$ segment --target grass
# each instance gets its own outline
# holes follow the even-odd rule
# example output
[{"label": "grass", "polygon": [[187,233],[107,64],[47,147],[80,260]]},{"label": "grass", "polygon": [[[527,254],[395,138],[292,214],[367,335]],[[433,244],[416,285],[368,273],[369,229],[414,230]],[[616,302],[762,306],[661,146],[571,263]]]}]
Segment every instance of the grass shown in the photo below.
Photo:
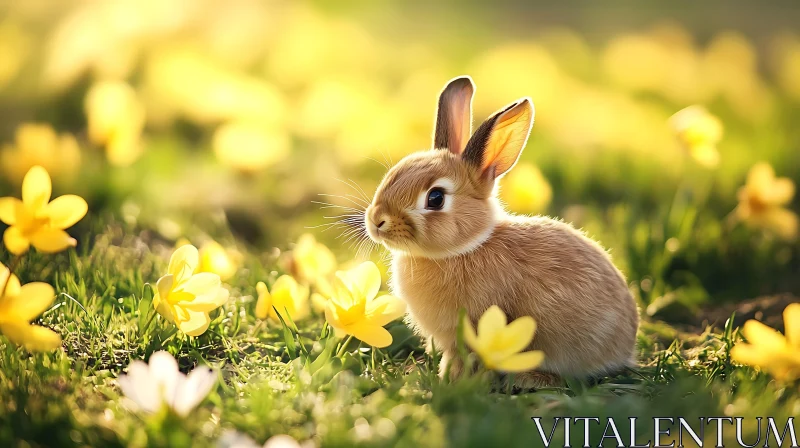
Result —
[{"label": "grass", "polygon": [[[22,281],[51,283],[58,294],[54,305],[35,321],[62,335],[62,349],[34,355],[0,337],[0,447],[208,447],[232,429],[262,443],[274,434],[288,434],[309,446],[526,447],[543,445],[533,417],[543,417],[546,431],[556,417],[635,418],[644,443],[652,434],[652,417],[771,416],[780,423],[800,413],[799,384],[780,384],[764,373],[732,363],[729,354],[745,319],[756,318],[778,329],[785,304],[800,301],[800,245],[736,221],[738,194],[754,164],[767,161],[779,176],[800,184],[800,100],[795,81],[800,43],[795,29],[770,22],[775,16],[790,24],[787,7],[718,15],[715,4],[672,10],[646,8],[627,17],[606,3],[596,11],[489,2],[426,8],[421,1],[351,8],[328,2],[203,2],[165,22],[167,8],[65,1],[57,8],[32,8],[20,1],[8,2],[8,18],[0,22],[0,43],[9,62],[0,66],[0,196],[19,196],[21,177],[32,164],[48,165],[56,194],[76,194],[88,200],[90,214],[68,232],[79,240],[78,248],[57,255],[27,254],[15,270]],[[256,282],[271,284],[287,270],[278,257],[299,234],[310,231],[332,248],[342,264],[354,258],[359,246],[325,230],[331,222],[315,200],[351,206],[343,194],[370,195],[390,165],[413,150],[429,146],[437,95],[448,78],[469,73],[476,81],[475,124],[509,101],[526,94],[536,103],[536,124],[519,162],[540,170],[548,185],[547,205],[516,212],[546,212],[575,225],[607,247],[639,304],[638,368],[592,382],[570,379],[565,387],[515,394],[498,388],[488,372],[450,382],[438,379],[438,357],[400,321],[390,324],[395,344],[380,351],[334,339],[320,315],[282,326],[255,318]],[[203,235],[240,250],[242,266],[226,284],[231,296],[202,337],[188,338],[153,313],[153,285],[164,272],[178,238]],[[159,349],[173,353],[184,373],[199,365],[212,365],[220,377],[214,390],[188,418],[136,413],[115,382],[133,360],[146,360]],[[668,124],[669,116],[692,104],[703,105],[724,123],[717,168],[700,168]],[[109,163],[110,142],[93,137],[92,127],[111,116],[118,131],[139,120],[138,107],[145,109],[145,128],[128,149],[145,149],[130,167]],[[263,122],[265,134],[245,139],[235,164],[220,155],[219,132],[229,125]],[[119,77],[136,97],[127,104],[111,97],[101,108],[86,107],[88,91]],[[38,141],[49,133],[74,137],[81,164],[61,163],[62,145]],[[590,446],[613,446],[600,425],[590,425]],[[38,137],[25,143],[14,134],[38,121]],[[253,172],[251,155],[275,158]],[[800,194],[781,206],[794,213],[800,209]],[[286,141],[287,152],[263,144],[263,139]],[[571,446],[584,446],[581,429],[571,431]],[[741,28],[741,23],[770,25],[758,33]],[[754,441],[757,430],[749,420],[743,438]],[[556,430],[551,447],[565,445],[564,434]],[[0,243],[0,263],[13,260]],[[724,442],[735,444],[735,432],[728,427]]]},{"label": "grass", "polygon": [[[22,281],[50,281],[59,293],[56,304],[41,317],[40,323],[63,334],[63,351],[32,355],[1,340],[0,351],[0,446],[213,446],[224,431],[234,429],[262,442],[274,434],[285,434],[323,446],[535,446],[541,443],[532,416],[640,417],[641,433],[652,425],[647,416],[772,416],[780,419],[797,414],[800,398],[797,388],[783,388],[765,375],[732,364],[727,353],[739,336],[730,319],[724,327],[691,333],[650,318],[643,321],[638,340],[641,368],[591,384],[571,379],[566,387],[519,394],[495,390],[487,372],[449,383],[436,377],[438,358],[424,352],[424,343],[399,322],[390,325],[396,343],[384,350],[371,350],[354,342],[337,358],[337,344],[319,316],[300,322],[296,330],[255,319],[254,283],[259,279],[274,280],[279,272],[276,262],[257,253],[245,253],[243,269],[229,282],[232,300],[217,312],[208,333],[188,339],[160,318],[152,319],[152,285],[164,269],[172,245],[109,218],[92,218],[78,250],[51,256],[29,253],[16,270]],[[219,369],[219,385],[189,419],[182,420],[173,416],[145,417],[131,411],[130,403],[122,397],[114,380],[132,360],[145,359],[158,349],[173,353],[184,371],[202,363]],[[604,428],[592,426],[592,445],[600,442]],[[573,431],[573,444],[581,444],[581,431]]]}]

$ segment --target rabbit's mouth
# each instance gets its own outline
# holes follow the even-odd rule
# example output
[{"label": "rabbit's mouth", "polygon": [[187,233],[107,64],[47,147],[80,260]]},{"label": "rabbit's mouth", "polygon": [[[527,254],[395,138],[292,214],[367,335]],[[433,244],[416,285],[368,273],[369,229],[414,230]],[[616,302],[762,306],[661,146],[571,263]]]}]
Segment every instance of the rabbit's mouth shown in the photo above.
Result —
[{"label": "rabbit's mouth", "polygon": [[404,225],[397,226],[384,230],[384,226],[378,227],[375,223],[367,222],[366,227],[369,238],[376,243],[381,244],[391,251],[410,252],[412,244],[412,236],[410,228]]}]

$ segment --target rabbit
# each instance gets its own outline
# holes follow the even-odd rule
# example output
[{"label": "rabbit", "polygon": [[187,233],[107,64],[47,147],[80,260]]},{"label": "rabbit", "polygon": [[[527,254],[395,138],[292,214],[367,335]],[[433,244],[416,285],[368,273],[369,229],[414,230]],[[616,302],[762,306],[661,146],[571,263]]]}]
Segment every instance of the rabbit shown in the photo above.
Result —
[{"label": "rabbit", "polygon": [[439,376],[444,375],[450,362],[450,377],[462,375],[463,365],[456,355],[459,308],[464,308],[473,326],[489,307],[497,304],[510,320],[529,315],[537,321],[537,332],[528,350],[542,350],[546,358],[537,370],[514,375],[514,387],[527,389],[560,384],[563,377],[591,377],[612,373],[635,365],[635,343],[639,320],[638,309],[621,272],[613,264],[608,253],[600,245],[567,223],[542,216],[518,216],[505,211],[497,197],[497,180],[515,165],[532,129],[535,107],[526,96],[493,113],[472,135],[472,99],[475,87],[469,75],[451,79],[439,96],[432,149],[407,155],[387,172],[365,212],[364,222],[368,236],[391,251],[390,291],[408,303],[407,323],[443,351]]}]

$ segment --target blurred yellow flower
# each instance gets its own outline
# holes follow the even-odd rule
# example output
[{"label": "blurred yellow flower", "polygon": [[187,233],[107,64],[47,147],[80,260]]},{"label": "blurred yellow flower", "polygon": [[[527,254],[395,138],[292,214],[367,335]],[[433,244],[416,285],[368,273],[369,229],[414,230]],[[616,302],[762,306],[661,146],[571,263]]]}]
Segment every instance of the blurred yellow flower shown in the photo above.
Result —
[{"label": "blurred yellow flower", "polygon": [[143,94],[148,105],[148,119],[159,124],[166,125],[176,118],[183,118],[198,124],[205,125],[251,120],[268,125],[270,129],[281,129],[288,115],[283,92],[272,85],[264,77],[251,75],[232,67],[228,67],[208,54],[208,50],[192,45],[167,45],[150,53],[143,71]]},{"label": "blurred yellow flower", "polygon": [[62,177],[68,177],[75,173],[80,164],[81,155],[79,146],[74,137],[68,134],[58,135],[50,125],[45,124],[27,123],[19,126],[16,131],[14,144],[4,146],[0,156],[0,161],[3,171],[11,182],[16,183],[21,182],[25,174],[34,166],[38,165],[43,167],[56,178]]},{"label": "blurred yellow flower", "polygon": [[759,122],[768,117],[774,103],[773,96],[761,78],[759,56],[756,46],[746,36],[739,32],[723,31],[716,35],[709,43],[702,61],[702,74],[697,78],[705,87],[706,98],[711,99],[718,97],[724,98],[736,114],[743,120]]},{"label": "blurred yellow flower", "polygon": [[678,139],[698,164],[708,167],[716,167],[719,162],[719,153],[717,149],[717,144],[723,136],[723,124],[716,116],[710,114],[703,106],[693,105],[679,111],[670,118],[669,122]]},{"label": "blurred yellow flower", "polygon": [[241,254],[234,249],[226,249],[215,241],[211,240],[202,245],[199,250],[200,256],[200,263],[198,268],[198,272],[208,272],[218,274],[223,281],[229,279],[234,276],[241,263]]},{"label": "blurred yellow flower", "polygon": [[730,354],[732,359],[738,362],[758,367],[770,373],[777,379],[783,381],[790,381],[800,378],[800,303],[795,303],[787,306],[783,313],[786,336],[756,320],[748,320],[741,329],[748,343],[740,342],[732,348]]},{"label": "blurred yellow flower", "polygon": [[466,344],[479,356],[487,368],[505,372],[521,372],[535,369],[544,361],[544,353],[538,350],[522,352],[532,341],[537,325],[531,316],[523,316],[508,324],[506,316],[498,306],[494,305],[483,314],[478,323],[477,334],[469,321],[465,319],[464,326],[464,336]]},{"label": "blurred yellow flower", "polygon": [[[217,274],[222,281],[226,281],[235,275],[241,264],[242,256],[240,252],[234,249],[227,249],[217,242],[213,240],[207,240],[199,249],[199,264],[197,268],[197,272],[205,272]],[[176,247],[178,247],[191,244],[189,240],[182,238],[177,242]]]},{"label": "blurred yellow flower", "polygon": [[16,78],[26,62],[33,55],[31,51],[33,42],[31,30],[22,23],[12,19],[7,18],[0,23],[0,54],[4,55],[0,63],[0,90],[4,89]]},{"label": "blurred yellow flower", "polygon": [[83,218],[88,210],[88,206],[85,200],[75,195],[63,195],[50,202],[52,189],[51,180],[46,170],[40,166],[34,166],[26,174],[22,184],[22,200],[11,197],[0,198],[0,220],[9,226],[2,237],[9,252],[18,255],[26,252],[32,244],[39,252],[54,253],[76,246],[77,242],[63,230],[73,225]]},{"label": "blurred yellow flower", "polygon": [[406,307],[405,303],[398,298],[388,294],[377,296],[381,283],[380,271],[374,263],[367,261],[348,271],[337,271],[334,283],[334,293],[326,305],[325,312],[326,320],[334,329],[338,336],[346,334],[351,335],[370,345],[379,348],[388,347],[392,342],[392,335],[383,327],[404,314]]},{"label": "blurred yellow flower", "polygon": [[746,184],[738,190],[739,204],[735,211],[737,217],[751,226],[764,228],[774,232],[783,239],[792,240],[796,239],[798,234],[798,216],[792,211],[783,207],[790,203],[794,195],[795,186],[791,179],[783,177],[777,178],[773,169],[768,163],[762,162],[753,166],[748,173]]},{"label": "blurred yellow flower", "polygon": [[[517,98],[522,94],[529,95],[534,98],[537,110],[549,110],[562,100],[560,93],[566,90],[565,82],[569,77],[563,72],[558,63],[546,49],[537,43],[529,42],[509,42],[494,46],[477,57],[468,67],[467,71],[473,78],[481,93],[475,97],[474,107],[477,116],[485,116],[497,108],[498,98]],[[542,119],[546,121],[550,118],[543,114]]]},{"label": "blurred yellow flower", "polygon": [[791,97],[795,99],[800,99],[800,85],[797,81],[800,77],[800,38],[795,35],[790,34],[778,36],[773,44],[774,62],[776,75],[778,82],[785,92]]},{"label": "blurred yellow flower", "polygon": [[330,277],[337,268],[336,258],[331,250],[323,244],[318,242],[312,234],[307,233],[300,236],[294,248],[289,255],[289,269],[299,281],[310,284],[315,284],[321,279],[326,279]]},{"label": "blurred yellow flower", "polygon": [[282,17],[283,31],[277,35],[273,46],[266,56],[265,70],[277,81],[291,88],[310,83],[314,79],[342,72],[368,73],[376,69],[376,62],[380,61],[376,52],[381,50],[376,45],[376,39],[357,21],[341,18],[334,18],[305,3],[294,2],[285,11]]},{"label": "blurred yellow flower", "polygon": [[105,147],[108,160],[112,165],[121,166],[127,166],[134,162],[141,154],[142,150],[141,135],[145,122],[145,109],[133,88],[125,82],[119,81],[105,81],[94,84],[88,91],[84,105],[87,117],[89,139],[95,144]]},{"label": "blurred yellow flower", "polygon": [[157,283],[157,290],[153,300],[153,306],[164,318],[173,323],[182,331],[189,336],[198,336],[206,331],[210,323],[209,313],[227,302],[229,295],[228,291],[221,286],[221,281],[218,275],[210,273],[195,273],[199,264],[199,252],[193,245],[184,245],[177,249],[171,257],[167,274],[160,278]]},{"label": "blurred yellow flower", "polygon": [[613,82],[629,90],[655,92],[676,103],[681,103],[697,101],[702,91],[702,83],[698,82],[701,58],[692,41],[692,37],[685,29],[672,25],[662,24],[645,33],[622,34],[612,38],[602,54],[602,66]]},{"label": "blurred yellow flower", "polygon": [[258,299],[255,312],[256,316],[261,319],[270,318],[275,321],[279,321],[278,314],[288,323],[287,314],[290,316],[292,321],[297,321],[304,318],[309,315],[309,288],[297,283],[294,278],[288,275],[283,275],[275,281],[269,290],[264,282],[259,282],[256,287],[258,294]]},{"label": "blurred yellow flower", "polygon": [[290,148],[289,136],[284,131],[273,129],[262,123],[246,121],[233,121],[222,125],[215,131],[212,143],[214,152],[218,160],[225,165],[244,172],[257,172],[282,160],[288,156]]},{"label": "blurred yellow flower", "polygon": [[311,304],[313,309],[318,312],[323,313],[327,305],[329,298],[335,293],[331,282],[327,277],[318,277],[314,284],[314,291],[310,297]]},{"label": "blurred yellow flower", "polygon": [[537,167],[528,163],[518,163],[501,181],[500,197],[506,203],[511,211],[521,213],[539,213],[544,211],[552,199],[552,189],[550,185]]},{"label": "blurred yellow flower", "polygon": [[40,282],[34,282],[21,286],[17,277],[11,273],[4,265],[0,263],[0,332],[8,338],[14,344],[23,346],[32,351],[40,351],[53,350],[61,345],[61,337],[53,331],[43,327],[29,324],[32,320],[46,310],[53,302],[55,298],[54,290],[50,285]]}]

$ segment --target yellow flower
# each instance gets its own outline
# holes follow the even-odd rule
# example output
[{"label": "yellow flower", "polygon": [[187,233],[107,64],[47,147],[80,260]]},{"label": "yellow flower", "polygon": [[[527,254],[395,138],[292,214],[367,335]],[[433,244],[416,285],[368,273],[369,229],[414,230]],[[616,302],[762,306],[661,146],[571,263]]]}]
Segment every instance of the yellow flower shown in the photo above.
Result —
[{"label": "yellow flower", "polygon": [[330,277],[336,269],[337,265],[335,256],[328,247],[321,243],[318,243],[312,234],[302,234],[291,252],[290,264],[291,263],[290,269],[301,282],[310,283],[315,283],[320,279]]},{"label": "yellow flower", "polygon": [[212,144],[214,152],[219,162],[243,172],[257,172],[284,159],[289,155],[290,147],[290,138],[284,131],[270,129],[270,125],[256,121],[246,121],[240,120],[226,123],[222,125],[215,131]]},{"label": "yellow flower", "polygon": [[80,165],[81,155],[79,145],[73,136],[68,134],[58,135],[50,125],[29,123],[20,126],[16,129],[14,144],[5,146],[0,154],[0,164],[8,179],[15,184],[21,182],[27,172],[34,166],[38,165],[43,167],[56,178],[63,176],[68,177],[74,173]]},{"label": "yellow flower", "polygon": [[[226,249],[214,240],[209,240],[202,245],[199,250],[199,264],[196,272],[207,272],[219,275],[221,281],[226,281],[235,275],[240,265],[242,255],[234,249]],[[175,246],[178,247],[191,244],[188,240],[181,238]]]},{"label": "yellow flower", "polygon": [[502,179],[500,193],[502,199],[508,206],[511,211],[522,213],[538,213],[544,211],[552,199],[552,188],[537,167],[528,163],[519,163]]},{"label": "yellow flower", "polygon": [[51,330],[40,326],[31,325],[30,321],[47,309],[53,303],[55,296],[53,288],[48,284],[40,282],[31,283],[21,286],[17,277],[9,272],[5,266],[0,263],[0,291],[5,290],[0,297],[0,331],[14,344],[21,345],[32,351],[40,351],[53,350],[60,346],[61,342],[60,336]]},{"label": "yellow flower", "polygon": [[716,145],[721,140],[723,133],[723,124],[716,116],[710,114],[703,106],[693,105],[679,111],[672,116],[669,121],[672,128],[679,140],[696,162],[703,166],[710,167],[716,167],[719,162],[719,153]]},{"label": "yellow flower", "polygon": [[210,323],[209,313],[227,302],[229,294],[227,290],[221,286],[221,281],[218,275],[210,273],[195,273],[199,263],[199,252],[193,245],[184,245],[176,250],[171,257],[167,274],[160,278],[157,283],[157,291],[153,300],[153,304],[158,313],[169,321],[174,323],[181,331],[190,336],[198,336],[205,332]]},{"label": "yellow flower", "polygon": [[236,272],[240,264],[241,255],[238,251],[226,249],[215,241],[211,240],[202,245],[199,251],[200,255],[200,264],[198,268],[198,272],[208,272],[218,274],[222,280],[230,279]]},{"label": "yellow flower", "polygon": [[747,320],[742,329],[742,333],[747,339],[748,343],[739,343],[731,349],[730,355],[734,361],[758,367],[770,373],[777,379],[783,381],[790,381],[800,378],[800,303],[795,303],[787,306],[783,313],[786,336],[756,320]]},{"label": "yellow flower", "polygon": [[383,327],[404,314],[406,306],[401,300],[388,294],[377,296],[381,283],[380,271],[374,263],[367,261],[348,271],[337,271],[333,286],[334,290],[333,294],[326,304],[325,312],[326,320],[334,329],[339,336],[349,334],[372,346],[380,348],[389,346],[392,342],[392,335]]},{"label": "yellow flower", "polygon": [[145,122],[145,109],[131,86],[124,82],[118,81],[106,81],[97,83],[91,87],[87,94],[84,105],[87,116],[89,138],[95,144],[105,147],[108,160],[112,165],[121,166],[127,166],[134,162],[141,155],[142,147],[140,139]]},{"label": "yellow flower", "polygon": [[26,174],[22,184],[22,200],[11,197],[0,198],[0,220],[10,226],[5,232],[3,239],[8,251],[17,255],[26,252],[31,244],[39,251],[47,253],[54,253],[76,246],[77,242],[63,230],[73,225],[85,216],[88,206],[85,200],[75,195],[63,195],[50,202],[52,188],[50,178],[46,170],[40,166],[34,166]]},{"label": "yellow flower", "polygon": [[739,204],[735,211],[737,217],[752,226],[769,229],[786,240],[793,240],[797,238],[798,232],[798,216],[790,210],[783,207],[791,202],[795,191],[795,186],[790,178],[776,178],[773,168],[767,163],[761,162],[752,167],[748,173],[746,184],[738,190]]},{"label": "yellow flower", "polygon": [[[288,275],[283,275],[277,279],[269,291],[265,283],[259,282],[256,287],[258,294],[258,299],[255,312],[256,316],[261,319],[271,318],[275,321],[279,321],[278,314],[288,323],[287,312],[293,322],[304,318],[309,315],[310,310],[308,301],[309,297],[309,289],[307,286],[299,285],[294,278]],[[279,311],[276,313],[275,308]]]},{"label": "yellow flower", "polygon": [[464,336],[466,344],[480,357],[486,367],[493,370],[508,372],[520,372],[532,370],[541,364],[544,358],[544,352],[536,350],[519,353],[529,345],[533,338],[537,325],[531,316],[523,316],[508,324],[506,316],[498,306],[494,305],[485,312],[478,322],[477,334],[468,320],[464,322]]},{"label": "yellow flower", "polygon": [[334,293],[332,282],[327,278],[320,276],[314,284],[314,291],[310,297],[312,307],[316,312],[324,313],[326,307],[329,299]]}]

